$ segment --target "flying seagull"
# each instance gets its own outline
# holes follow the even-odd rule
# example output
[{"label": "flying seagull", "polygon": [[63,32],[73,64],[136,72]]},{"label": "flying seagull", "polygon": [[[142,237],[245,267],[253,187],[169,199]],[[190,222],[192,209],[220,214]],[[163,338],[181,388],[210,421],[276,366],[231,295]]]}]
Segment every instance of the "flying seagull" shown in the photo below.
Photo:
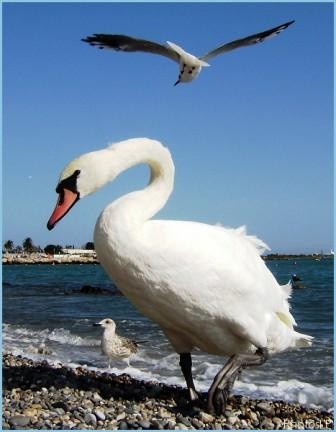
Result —
[{"label": "flying seagull", "polygon": [[197,57],[187,52],[179,46],[171,42],[167,41],[167,45],[163,45],[159,43],[142,39],[139,39],[124,35],[96,34],[85,38],[81,40],[101,49],[108,48],[118,51],[131,52],[145,52],[164,56],[178,63],[180,70],[178,78],[174,85],[176,85],[181,82],[184,83],[190,82],[198,76],[202,68],[210,66],[207,61],[220,54],[242,47],[257,44],[278,34],[296,21],[293,20],[276,27],[244,38],[238,39],[222,45],[200,57]]}]

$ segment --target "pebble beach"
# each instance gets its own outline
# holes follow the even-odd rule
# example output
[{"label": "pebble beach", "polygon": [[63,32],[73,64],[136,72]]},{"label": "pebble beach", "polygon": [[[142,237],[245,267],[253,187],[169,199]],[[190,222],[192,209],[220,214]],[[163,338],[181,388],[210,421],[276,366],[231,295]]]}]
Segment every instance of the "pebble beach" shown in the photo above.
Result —
[{"label": "pebble beach", "polygon": [[10,354],[3,354],[3,429],[118,429],[122,430],[135,429],[167,430],[192,429],[204,430],[239,429],[328,429],[333,430],[333,413],[304,407],[299,404],[291,404],[280,401],[256,400],[241,396],[230,396],[225,415],[213,416],[205,411],[206,394],[201,394],[200,400],[195,406],[188,403],[186,390],[178,386],[169,386],[155,382],[148,382],[136,380],[125,374],[119,375],[90,371],[82,367],[72,368],[59,364],[51,365],[45,361],[35,361]]}]

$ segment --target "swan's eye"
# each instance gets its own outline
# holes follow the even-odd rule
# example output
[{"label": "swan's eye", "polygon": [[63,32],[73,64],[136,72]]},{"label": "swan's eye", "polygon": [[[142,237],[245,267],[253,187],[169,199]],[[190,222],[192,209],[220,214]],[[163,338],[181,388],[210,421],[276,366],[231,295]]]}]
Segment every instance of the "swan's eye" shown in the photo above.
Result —
[{"label": "swan's eye", "polygon": [[77,193],[77,179],[81,171],[79,170],[75,170],[73,174],[70,176],[62,180],[58,185],[56,189],[56,192],[60,194],[61,194],[63,189],[66,189],[71,191],[75,193]]}]

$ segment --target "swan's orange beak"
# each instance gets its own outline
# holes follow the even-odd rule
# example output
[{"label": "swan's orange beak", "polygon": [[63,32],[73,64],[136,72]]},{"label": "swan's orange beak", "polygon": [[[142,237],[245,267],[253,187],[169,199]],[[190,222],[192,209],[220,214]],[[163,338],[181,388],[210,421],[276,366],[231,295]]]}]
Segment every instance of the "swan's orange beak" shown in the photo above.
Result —
[{"label": "swan's orange beak", "polygon": [[53,229],[57,222],[65,216],[79,199],[79,193],[75,193],[67,189],[64,188],[60,191],[58,201],[54,210],[48,221],[47,226],[48,230]]}]

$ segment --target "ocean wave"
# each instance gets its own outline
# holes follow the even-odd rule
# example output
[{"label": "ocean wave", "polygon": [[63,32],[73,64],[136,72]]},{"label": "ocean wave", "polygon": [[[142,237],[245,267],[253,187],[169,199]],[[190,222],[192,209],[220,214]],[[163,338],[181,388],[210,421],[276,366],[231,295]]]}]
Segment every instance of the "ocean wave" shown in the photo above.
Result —
[{"label": "ocean wave", "polygon": [[38,344],[43,343],[47,344],[51,341],[69,345],[80,346],[96,346],[100,345],[100,341],[94,338],[77,336],[73,334],[68,330],[63,328],[36,330],[7,324],[3,324],[3,332],[2,334],[4,347],[7,349],[16,345],[22,346],[26,343],[33,344]]},{"label": "ocean wave", "polygon": [[299,381],[299,380],[292,379],[287,381],[280,381],[274,384],[262,385],[256,385],[252,383],[248,383],[241,381],[236,382],[234,391],[238,394],[249,396],[256,398],[262,398],[274,400],[280,400],[288,402],[298,403],[304,406],[312,408],[326,409],[328,410],[333,407],[333,392],[332,388],[322,387],[315,386],[309,383]]},{"label": "ocean wave", "polygon": [[[161,350],[150,343],[142,345],[137,354],[132,357],[129,366],[123,361],[116,361],[111,369],[107,369],[107,361],[101,354],[99,338],[91,336],[79,336],[64,328],[34,330],[14,325],[3,324],[3,347],[5,352],[11,352],[16,355],[21,355],[36,360],[46,359],[50,364],[61,363],[70,367],[82,366],[92,370],[117,374],[126,373],[139,380],[160,382],[170,385],[179,385],[185,387],[185,382],[179,367],[179,355],[167,349],[165,342]],[[297,402],[304,406],[330,410],[333,406],[333,391],[332,386],[317,386],[297,379],[277,380],[277,369],[273,370],[273,374],[262,375],[257,369],[246,369],[241,378],[236,381],[233,390],[233,394],[239,394],[254,398],[281,400],[288,402]],[[196,388],[200,391],[208,391],[214,377],[222,366],[222,359],[210,357],[202,353],[194,356],[193,372]],[[45,355],[37,353],[32,347],[37,347],[42,344],[51,349],[53,355]],[[83,324],[87,321],[83,320]]]},{"label": "ocean wave", "polygon": [[[332,388],[323,387],[319,387],[293,379],[286,381],[282,381],[275,383],[254,384],[254,383],[237,380],[233,389],[233,394],[246,396],[255,399],[281,400],[291,403],[298,403],[306,407],[329,410],[333,408],[333,393]],[[139,380],[161,382],[170,385],[179,385],[185,388],[185,382],[181,372],[170,376],[162,374],[162,369],[156,368],[151,369],[143,368],[139,368],[132,365],[129,366],[125,364],[123,367],[101,368],[88,368],[90,369],[117,374],[126,373]],[[206,376],[199,380],[196,374],[194,379],[195,385],[198,391],[207,392],[218,369],[217,365],[208,364]]]}]

